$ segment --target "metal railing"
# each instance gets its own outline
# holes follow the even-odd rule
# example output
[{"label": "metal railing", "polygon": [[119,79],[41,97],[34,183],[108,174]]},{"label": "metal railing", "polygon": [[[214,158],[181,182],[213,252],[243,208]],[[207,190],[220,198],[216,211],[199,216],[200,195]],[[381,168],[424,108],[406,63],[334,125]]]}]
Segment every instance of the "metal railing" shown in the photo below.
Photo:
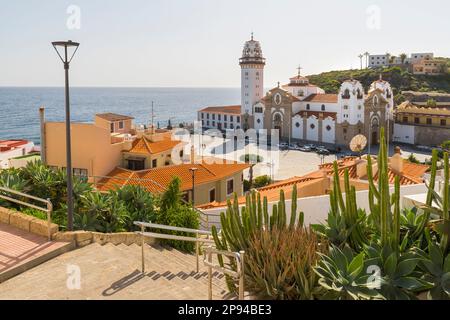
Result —
[{"label": "metal railing", "polygon": [[17,199],[11,197],[4,194],[0,192],[0,198],[8,201],[35,209],[46,213],[47,217],[47,226],[48,230],[47,233],[49,242],[51,239],[51,215],[53,208],[53,206],[50,199],[44,199],[30,195],[14,190],[8,188],[0,187],[0,191],[6,192],[14,195],[34,200],[38,202],[44,203],[47,207],[42,207]]},{"label": "metal railing", "polygon": [[[192,242],[196,242],[196,272],[199,273],[199,266],[200,244],[203,243],[207,243],[214,244],[214,240],[209,238],[213,234],[210,231],[194,229],[178,227],[164,225],[151,223],[141,222],[135,221],[134,224],[141,227],[141,231],[136,233],[141,235],[142,265],[142,273],[146,272],[145,271],[145,258],[144,254],[145,242],[145,237],[151,238],[183,241]],[[149,228],[156,229],[174,231],[183,232],[195,234],[195,237],[183,236],[169,234],[149,232],[145,232],[145,228]],[[206,236],[206,238],[201,238],[200,235]]]},{"label": "metal railing", "polygon": [[[204,263],[208,268],[208,299],[212,301],[212,268],[226,274],[239,281],[239,300],[244,300],[244,259],[245,253],[244,251],[236,252],[223,251],[215,249],[211,246],[204,249]],[[223,267],[218,264],[214,264],[212,261],[212,254],[222,255],[236,259],[237,271],[235,271],[229,268]]]}]

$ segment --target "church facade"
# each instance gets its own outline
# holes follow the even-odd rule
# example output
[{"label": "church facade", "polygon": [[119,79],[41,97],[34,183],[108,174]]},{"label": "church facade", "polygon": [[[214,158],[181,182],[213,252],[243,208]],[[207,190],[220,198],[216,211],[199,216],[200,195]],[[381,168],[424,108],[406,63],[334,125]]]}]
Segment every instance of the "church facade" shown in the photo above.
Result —
[{"label": "church facade", "polygon": [[[290,79],[289,83],[284,85],[279,84],[264,95],[264,68],[266,61],[263,55],[260,43],[254,39],[252,35],[252,39],[246,42],[239,63],[241,67],[241,106],[226,106],[208,107],[198,111],[198,119],[206,129],[233,130],[243,129],[270,130],[277,130],[282,141],[296,141],[347,146],[355,135],[361,134],[365,135],[371,144],[378,144],[380,127],[385,127],[390,140],[392,135],[394,102],[392,90],[389,83],[381,79],[372,83],[366,94],[360,81],[351,79],[343,82],[337,94],[328,94],[321,88],[309,82],[308,78],[301,75],[299,70],[298,74]],[[235,121],[239,116],[239,123],[229,123],[230,115]]]}]

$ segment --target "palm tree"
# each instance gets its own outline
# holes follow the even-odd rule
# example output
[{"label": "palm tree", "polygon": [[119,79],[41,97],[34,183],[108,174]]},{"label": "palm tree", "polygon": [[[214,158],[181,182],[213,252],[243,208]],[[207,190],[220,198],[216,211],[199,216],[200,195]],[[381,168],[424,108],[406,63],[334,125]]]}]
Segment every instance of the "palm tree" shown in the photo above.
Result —
[{"label": "palm tree", "polygon": [[407,54],[405,53],[401,53],[403,54],[399,54],[401,55],[399,56],[401,60],[401,63],[404,64],[407,57]]},{"label": "palm tree", "polygon": [[366,68],[368,68],[369,64],[369,54],[370,56],[369,52],[366,51],[364,54],[364,55],[366,58]]}]

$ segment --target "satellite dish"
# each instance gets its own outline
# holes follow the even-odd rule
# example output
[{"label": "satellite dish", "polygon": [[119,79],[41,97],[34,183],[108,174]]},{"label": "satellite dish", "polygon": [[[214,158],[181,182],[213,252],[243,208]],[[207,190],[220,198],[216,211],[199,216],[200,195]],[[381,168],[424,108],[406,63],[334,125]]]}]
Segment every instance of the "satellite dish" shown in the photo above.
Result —
[{"label": "satellite dish", "polygon": [[361,158],[361,154],[367,145],[367,139],[364,135],[360,134],[352,138],[352,139],[349,145],[351,151],[359,153],[359,157]]}]

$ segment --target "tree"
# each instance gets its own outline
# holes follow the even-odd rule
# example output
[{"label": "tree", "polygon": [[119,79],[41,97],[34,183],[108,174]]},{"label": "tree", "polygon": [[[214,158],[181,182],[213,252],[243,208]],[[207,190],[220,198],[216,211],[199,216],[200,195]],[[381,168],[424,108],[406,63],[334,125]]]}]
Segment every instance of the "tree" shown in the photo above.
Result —
[{"label": "tree", "polygon": [[427,100],[427,106],[430,107],[436,107],[437,103],[436,105],[436,100],[435,100],[431,98]]},{"label": "tree", "polygon": [[265,186],[271,183],[271,179],[270,178],[268,175],[264,175],[262,176],[257,177],[254,179],[253,186],[255,188],[260,188]]},{"label": "tree", "polygon": [[401,53],[403,54],[400,54],[401,63],[404,64],[405,64],[405,61],[407,57],[407,54],[405,53]]}]

